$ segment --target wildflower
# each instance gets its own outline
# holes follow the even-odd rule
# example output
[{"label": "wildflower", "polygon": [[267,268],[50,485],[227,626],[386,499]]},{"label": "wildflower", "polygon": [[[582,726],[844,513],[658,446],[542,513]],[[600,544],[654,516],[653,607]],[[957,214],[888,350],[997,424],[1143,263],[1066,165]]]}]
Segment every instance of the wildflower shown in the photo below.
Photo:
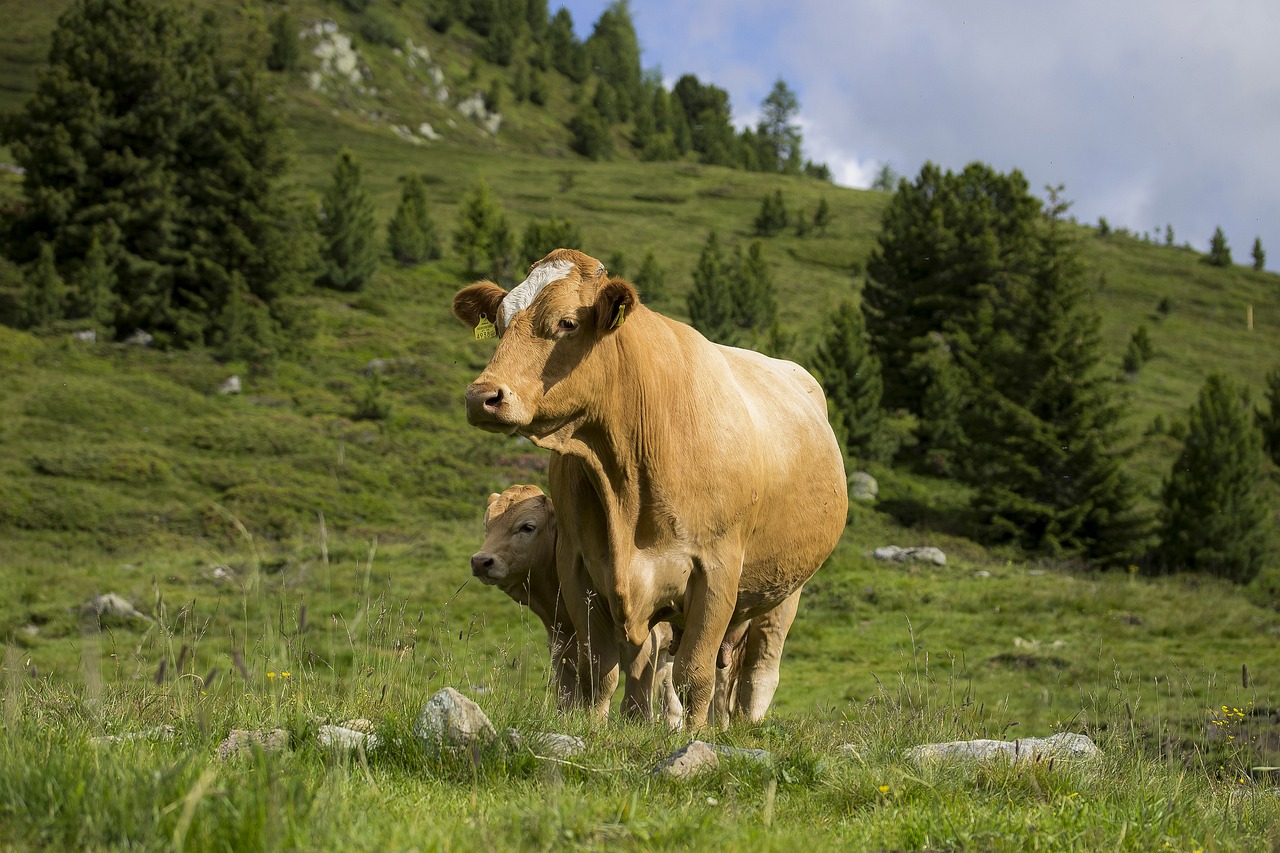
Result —
[{"label": "wildflower", "polygon": [[269,671],[268,673],[267,671],[267,676],[270,680],[271,679],[275,678],[276,674],[274,671]]},{"label": "wildflower", "polygon": [[880,785],[879,788],[880,793],[884,794],[890,791],[890,785]]},{"label": "wildflower", "polygon": [[283,678],[289,678],[291,675],[290,671],[281,671],[280,676]]}]

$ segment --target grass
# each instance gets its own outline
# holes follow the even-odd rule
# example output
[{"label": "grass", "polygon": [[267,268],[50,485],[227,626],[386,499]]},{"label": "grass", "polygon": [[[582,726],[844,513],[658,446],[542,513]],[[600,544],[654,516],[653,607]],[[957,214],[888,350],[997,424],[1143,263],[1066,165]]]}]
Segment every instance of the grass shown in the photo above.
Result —
[{"label": "grass", "polygon": [[[216,361],[206,352],[171,353],[0,330],[0,638],[5,647],[0,836],[15,849],[695,848],[1011,849],[1256,850],[1280,845],[1273,766],[1280,765],[1276,649],[1280,564],[1247,589],[1197,577],[1154,578],[1043,562],[974,544],[957,512],[966,494],[954,484],[881,468],[878,505],[854,508],[844,541],[810,585],[789,642],[771,718],[714,736],[775,753],[771,768],[735,761],[693,784],[657,783],[647,771],[688,737],[616,721],[602,727],[548,707],[543,630],[527,612],[467,579],[485,496],[518,481],[545,485],[545,456],[529,445],[466,427],[460,391],[485,365],[492,345],[474,341],[449,315],[450,297],[468,279],[454,256],[418,268],[384,266],[362,294],[314,294],[318,334],[303,356],[265,368]],[[669,295],[655,307],[681,318],[697,255],[712,228],[731,246],[745,245],[760,199],[780,187],[791,209],[832,206],[829,234],[765,241],[795,358],[806,358],[833,307],[856,292],[887,195],[687,163],[645,164],[627,158],[593,164],[569,155],[559,119],[571,112],[568,86],[553,90],[550,113],[511,104],[497,138],[485,136],[421,93],[419,75],[384,46],[363,46],[379,95],[308,88],[300,76],[284,82],[298,186],[318,197],[340,147],[356,150],[384,225],[398,200],[397,176],[413,168],[426,176],[436,226],[450,233],[462,197],[484,177],[518,231],[539,216],[570,217],[596,257],[622,252],[629,273],[653,250],[667,272]],[[1148,429],[1153,419],[1182,420],[1208,370],[1223,370],[1257,390],[1280,348],[1280,277],[1243,268],[1211,269],[1194,252],[1078,231],[1102,315],[1107,367],[1125,399],[1136,473],[1151,504],[1180,444]],[[477,763],[428,754],[408,734],[425,698],[448,684],[479,700],[499,726],[582,734],[590,747],[572,766],[496,751]],[[1104,749],[1100,762],[1021,768],[911,765],[902,751],[919,743],[965,737],[1043,736],[1058,730],[1087,731]],[[26,6],[0,42],[0,108],[15,108],[30,91],[48,29],[65,2]],[[326,755],[313,744],[317,721],[369,717],[390,742],[363,762]],[[427,32],[407,5],[382,9],[435,56],[456,91],[475,63],[473,38]],[[231,727],[285,727],[292,750],[223,765],[211,755]],[[885,543],[943,547],[946,567],[886,566],[865,555]],[[80,605],[104,591],[123,594],[153,621],[87,620]],[[1136,376],[1121,375],[1121,356],[1136,325],[1148,326],[1157,354]],[[174,740],[94,747],[91,737],[174,725]],[[445,142],[411,146],[389,130],[429,119]],[[338,11],[303,1],[289,8],[299,22]],[[241,396],[216,393],[232,372],[245,380]],[[478,89],[501,71],[478,66]]]}]

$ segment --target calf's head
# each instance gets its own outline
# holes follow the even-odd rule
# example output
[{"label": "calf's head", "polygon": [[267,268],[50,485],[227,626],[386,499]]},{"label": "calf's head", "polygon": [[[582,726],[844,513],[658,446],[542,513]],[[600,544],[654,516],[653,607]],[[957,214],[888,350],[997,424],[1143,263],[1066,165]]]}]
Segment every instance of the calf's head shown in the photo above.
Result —
[{"label": "calf's head", "polygon": [[599,261],[577,250],[558,249],[533,265],[526,280],[509,292],[489,281],[481,281],[460,290],[453,300],[454,315],[473,329],[486,320],[494,324],[500,340],[488,366],[466,391],[467,420],[473,425],[495,432],[516,433],[537,437],[548,435],[581,414],[613,378],[609,353],[616,353],[617,332],[639,303],[634,287],[620,279],[610,279]]},{"label": "calf's head", "polygon": [[490,494],[485,514],[485,538],[480,550],[470,558],[472,574],[484,583],[501,587],[514,597],[527,603],[530,574],[539,567],[554,566],[556,535],[556,518],[551,500],[535,485],[514,485],[499,494]]}]

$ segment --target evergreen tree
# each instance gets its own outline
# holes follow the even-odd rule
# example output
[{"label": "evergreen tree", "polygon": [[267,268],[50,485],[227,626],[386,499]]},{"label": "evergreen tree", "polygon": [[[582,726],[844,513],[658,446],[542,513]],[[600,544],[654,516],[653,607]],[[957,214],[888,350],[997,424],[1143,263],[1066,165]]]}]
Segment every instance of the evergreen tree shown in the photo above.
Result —
[{"label": "evergreen tree", "polygon": [[1262,271],[1265,267],[1266,255],[1262,245],[1260,237],[1255,237],[1255,241],[1252,248],[1251,255],[1253,263],[1252,268],[1256,271]]},{"label": "evergreen tree", "polygon": [[871,186],[872,190],[887,192],[893,192],[897,190],[898,184],[901,178],[889,163],[885,163],[879,168]]},{"label": "evergreen tree", "polygon": [[572,150],[592,160],[608,159],[612,153],[612,140],[607,123],[596,109],[585,104],[578,108],[567,125],[571,135],[570,146]]},{"label": "evergreen tree", "polygon": [[[677,102],[688,133],[688,147],[699,154],[699,161],[715,165],[733,166],[737,164],[735,153],[737,141],[732,125],[730,104],[728,92],[714,85],[701,83],[695,75],[685,74],[677,81],[672,93]],[[679,149],[681,129],[677,126],[677,147]]]},{"label": "evergreen tree", "polygon": [[345,291],[356,291],[362,288],[376,271],[378,263],[375,220],[373,203],[363,185],[362,170],[352,151],[345,149],[340,154],[332,174],[332,181],[322,200],[319,228],[322,241],[322,269],[318,282],[324,286]]},{"label": "evergreen tree", "polygon": [[1170,247],[1174,246],[1175,240],[1174,230],[1171,224],[1167,224],[1165,228],[1164,237],[1164,242],[1165,246]]},{"label": "evergreen tree", "polygon": [[829,413],[849,458],[865,462],[886,461],[893,449],[886,432],[884,412],[881,407],[883,384],[878,362],[868,347],[862,313],[851,301],[845,301],[837,310],[813,357],[812,367],[827,396]]},{"label": "evergreen tree", "polygon": [[820,236],[826,236],[826,232],[831,220],[831,214],[830,207],[825,197],[822,197],[819,201],[814,214],[813,223],[818,230]]},{"label": "evergreen tree", "polygon": [[463,203],[454,237],[454,246],[466,262],[466,269],[469,274],[500,276],[504,257],[509,249],[510,234],[505,215],[490,193],[487,183],[480,179]]},{"label": "evergreen tree", "polygon": [[595,23],[592,35],[585,41],[585,49],[591,66],[614,94],[615,119],[624,121],[630,118],[642,95],[640,49],[627,0],[614,0]]},{"label": "evergreen tree", "polygon": [[788,215],[781,189],[777,189],[773,194],[767,194],[763,199],[757,215],[753,223],[754,233],[759,236],[766,237],[774,236],[787,227]]},{"label": "evergreen tree", "polygon": [[730,295],[733,303],[735,324],[741,329],[762,335],[776,324],[778,307],[772,276],[763,253],[763,242],[756,240],[751,243],[745,256],[738,250],[735,255]]},{"label": "evergreen tree", "polygon": [[571,13],[562,6],[552,18],[547,32],[547,41],[553,67],[574,83],[583,83],[590,73],[590,65],[584,45],[578,40],[575,33]]},{"label": "evergreen tree", "polygon": [[27,268],[25,279],[26,284],[24,296],[24,324],[31,328],[41,328],[64,318],[67,288],[58,271],[52,245],[45,244],[41,247],[38,259]]},{"label": "evergreen tree", "polygon": [[693,286],[687,298],[687,305],[692,325],[710,340],[725,344],[733,344],[736,339],[736,328],[729,270],[716,232],[712,231],[703,247],[693,275]]},{"label": "evergreen tree", "polygon": [[[282,183],[285,170],[280,114],[256,69],[263,57],[240,58],[223,46],[215,15],[208,14],[195,25],[169,5],[142,0],[76,0],[59,20],[35,94],[4,126],[4,136],[24,174],[25,209],[8,228],[8,251],[20,261],[31,261],[45,242],[52,246],[59,268],[72,269],[82,263],[97,233],[113,269],[116,291],[114,326],[123,333],[145,327],[163,344],[206,343],[227,294],[232,271],[241,271],[250,290],[271,307],[276,324],[290,325],[291,295],[300,288],[309,242],[300,238],[302,213]],[[100,234],[101,224],[110,222],[111,235]]]},{"label": "evergreen tree", "polygon": [[794,121],[799,109],[798,98],[780,77],[762,104],[763,117],[757,127],[756,136],[762,171],[782,171],[792,174],[799,174],[801,162],[801,130]]},{"label": "evergreen tree", "polygon": [[633,280],[644,304],[649,305],[666,300],[666,272],[659,264],[653,252],[648,250],[642,262],[641,266]]},{"label": "evergreen tree", "polygon": [[281,11],[272,20],[270,26],[270,44],[266,60],[267,69],[277,72],[291,71],[297,68],[301,55],[296,25],[287,11]]},{"label": "evergreen tree", "polygon": [[929,336],[940,333],[959,364],[965,364],[984,289],[1026,275],[1041,204],[1028,192],[1026,180],[1016,170],[1005,176],[980,163],[971,164],[960,174],[945,172],[927,162],[914,183],[902,182],[883,212],[881,234],[867,264],[868,280],[861,301],[869,337],[884,374],[886,408],[920,413],[924,379],[911,369],[915,356],[935,346]]},{"label": "evergreen tree", "polygon": [[1165,483],[1160,518],[1160,543],[1154,555],[1165,572],[1192,571],[1208,573],[1242,583],[1252,580],[1270,554],[1270,511],[1265,497],[1262,440],[1253,418],[1247,392],[1221,374],[1210,374],[1189,414],[1186,442]]},{"label": "evergreen tree", "polygon": [[914,432],[920,460],[926,470],[938,475],[953,476],[959,474],[967,457],[968,440],[965,434],[963,420],[968,401],[969,385],[966,375],[955,359],[943,336],[936,332],[929,335],[928,346],[914,356],[909,369],[910,374],[921,389],[920,409]]},{"label": "evergreen tree", "polygon": [[1217,227],[1211,239],[1209,253],[1205,261],[1213,266],[1228,267],[1232,265],[1231,251],[1221,227]]},{"label": "evergreen tree", "polygon": [[1078,554],[1107,563],[1131,554],[1143,535],[1144,521],[1134,510],[1135,487],[1123,467],[1126,456],[1120,445],[1122,412],[1099,368],[1102,361],[1101,318],[1092,303],[1078,249],[1060,218],[1068,206],[1058,199],[1058,189],[1051,189],[1049,211],[1033,220],[1034,232],[1019,274],[982,286],[970,346],[959,355],[974,389],[974,404],[963,412],[968,456],[962,473],[978,488],[972,506],[992,539],[1011,540],[1032,551],[1054,554]]},{"label": "evergreen tree", "polygon": [[1132,334],[1123,359],[1123,368],[1126,373],[1134,374],[1148,361],[1154,356],[1154,348],[1150,336],[1145,325],[1140,325]]},{"label": "evergreen tree", "polygon": [[527,267],[540,260],[552,251],[559,248],[579,248],[582,244],[581,231],[569,218],[560,219],[553,216],[546,219],[532,221],[526,226],[521,244],[519,262],[523,267]]},{"label": "evergreen tree", "polygon": [[108,335],[112,333],[117,298],[115,294],[115,273],[110,263],[103,243],[96,232],[92,237],[84,260],[75,276],[69,295],[67,316],[71,319],[85,319]]},{"label": "evergreen tree", "polygon": [[1265,412],[1257,411],[1257,420],[1261,431],[1264,448],[1274,462],[1280,466],[1280,367],[1269,372],[1266,378],[1266,396],[1269,409]]},{"label": "evergreen tree", "polygon": [[402,264],[415,264],[441,257],[442,251],[439,238],[429,212],[425,187],[419,175],[415,172],[401,177],[401,197],[396,210],[388,226],[388,247],[393,257]]}]

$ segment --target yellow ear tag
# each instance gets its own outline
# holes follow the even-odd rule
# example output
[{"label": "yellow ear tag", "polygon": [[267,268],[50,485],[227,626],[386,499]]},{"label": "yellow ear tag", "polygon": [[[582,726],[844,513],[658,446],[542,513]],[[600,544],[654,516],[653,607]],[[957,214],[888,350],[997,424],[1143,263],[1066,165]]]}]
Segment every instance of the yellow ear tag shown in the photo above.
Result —
[{"label": "yellow ear tag", "polygon": [[625,313],[626,305],[621,303],[618,308],[617,314],[614,322],[612,323],[611,328],[615,329],[620,327],[623,323],[625,319]]},{"label": "yellow ear tag", "polygon": [[474,337],[478,340],[497,338],[496,326],[482,313],[480,322],[476,326],[474,330]]}]

